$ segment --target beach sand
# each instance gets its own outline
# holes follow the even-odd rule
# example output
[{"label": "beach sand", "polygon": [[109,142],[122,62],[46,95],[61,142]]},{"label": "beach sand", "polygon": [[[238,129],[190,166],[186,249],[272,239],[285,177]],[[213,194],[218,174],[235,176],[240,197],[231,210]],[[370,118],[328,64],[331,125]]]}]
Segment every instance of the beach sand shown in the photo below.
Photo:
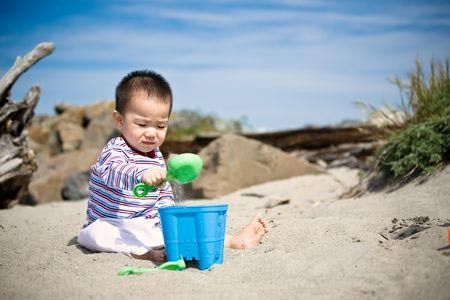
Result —
[{"label": "beach sand", "polygon": [[129,299],[140,298],[163,299],[402,299],[450,299],[450,254],[447,232],[450,221],[450,166],[422,184],[411,183],[392,193],[376,193],[357,198],[339,200],[337,196],[358,180],[356,171],[345,169],[332,170],[331,175],[304,176],[267,183],[242,190],[213,201],[197,201],[193,203],[229,203],[227,226],[228,233],[236,233],[259,211],[268,222],[270,230],[257,248],[244,251],[225,249],[223,264],[214,266],[211,270],[201,271],[192,267],[180,272],[163,271],[134,276],[119,277],[116,272],[124,266],[154,266],[151,262],[132,259],[122,254],[102,253],[91,253],[77,246],[76,237],[85,219],[86,201],[51,203],[35,207],[17,206],[12,209],[0,211],[1,256],[0,261],[0,299]]}]

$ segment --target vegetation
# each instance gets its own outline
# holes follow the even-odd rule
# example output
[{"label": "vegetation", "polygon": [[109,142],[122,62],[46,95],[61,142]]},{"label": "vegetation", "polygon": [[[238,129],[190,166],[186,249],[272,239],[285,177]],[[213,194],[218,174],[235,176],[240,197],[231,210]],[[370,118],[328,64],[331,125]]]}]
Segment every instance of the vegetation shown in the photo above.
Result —
[{"label": "vegetation", "polygon": [[375,161],[380,169],[397,177],[408,177],[409,175],[433,172],[438,166],[450,160],[450,84],[449,61],[442,63],[431,61],[428,80],[425,76],[422,64],[417,59],[415,70],[410,74],[408,83],[403,83],[398,77],[392,81],[399,87],[402,99],[402,106],[407,118],[405,128],[391,135],[387,143],[378,150]]},{"label": "vegetation", "polygon": [[442,117],[446,114],[446,110],[450,107],[450,74],[449,61],[448,59],[443,63],[437,62],[433,59],[430,64],[430,71],[427,81],[422,64],[419,60],[416,60],[415,69],[409,76],[409,83],[404,83],[397,77],[392,80],[394,84],[398,86],[401,95],[402,107],[408,118],[408,123],[418,123],[425,122],[435,117]]},{"label": "vegetation", "polygon": [[222,119],[213,114],[202,114],[202,113],[190,110],[180,110],[182,111],[173,112],[171,118],[168,135],[168,140],[188,140],[193,138],[197,135],[232,133],[241,133],[246,127],[246,121],[245,116],[238,120],[232,119]]},{"label": "vegetation", "polygon": [[415,171],[429,173],[433,172],[437,166],[450,159],[450,110],[447,110],[447,114],[442,117],[434,117],[430,120],[425,122],[411,125],[404,130],[394,134],[390,138],[387,144],[381,147],[377,154],[377,160],[380,167],[389,173],[393,173],[395,177],[404,177],[414,173]]}]

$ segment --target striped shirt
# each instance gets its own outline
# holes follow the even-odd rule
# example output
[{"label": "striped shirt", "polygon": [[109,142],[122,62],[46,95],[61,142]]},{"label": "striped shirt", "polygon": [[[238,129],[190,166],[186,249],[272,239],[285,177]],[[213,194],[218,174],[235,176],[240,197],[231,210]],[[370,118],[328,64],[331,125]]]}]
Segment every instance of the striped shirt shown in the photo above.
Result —
[{"label": "striped shirt", "polygon": [[141,198],[135,197],[132,191],[134,185],[141,182],[144,172],[150,168],[155,167],[161,167],[166,168],[164,158],[158,148],[147,154],[138,152],[130,147],[122,137],[118,137],[110,140],[101,152],[97,162],[91,168],[91,175],[89,183],[89,197],[87,211],[87,223],[85,227],[97,219],[112,218],[158,217],[157,209],[163,207],[174,205],[174,199],[171,187],[168,182],[153,192],[149,192],[147,196]]}]

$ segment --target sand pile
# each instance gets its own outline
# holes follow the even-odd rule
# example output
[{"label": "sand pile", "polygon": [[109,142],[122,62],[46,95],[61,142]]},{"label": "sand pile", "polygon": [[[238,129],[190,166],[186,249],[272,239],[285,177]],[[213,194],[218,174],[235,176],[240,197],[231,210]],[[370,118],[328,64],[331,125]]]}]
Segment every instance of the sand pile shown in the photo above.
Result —
[{"label": "sand pile", "polygon": [[338,200],[338,195],[356,180],[356,172],[343,169],[327,174],[302,176],[263,184],[235,192],[212,202],[229,203],[227,232],[236,232],[259,210],[268,221],[271,229],[258,248],[244,251],[225,249],[224,263],[206,272],[191,267],[182,272],[154,272],[139,276],[119,277],[116,272],[123,266],[153,266],[151,262],[133,260],[121,254],[91,253],[76,246],[76,237],[83,222],[86,201],[50,203],[35,207],[18,206],[10,210],[0,211],[1,256],[0,261],[0,299],[68,299],[91,298],[133,299],[137,298],[168,299],[176,298],[195,299],[403,299],[448,299],[450,292],[450,251],[447,239],[447,228],[450,224],[450,166],[442,172],[421,185],[410,184],[392,193],[371,194],[361,198]]}]

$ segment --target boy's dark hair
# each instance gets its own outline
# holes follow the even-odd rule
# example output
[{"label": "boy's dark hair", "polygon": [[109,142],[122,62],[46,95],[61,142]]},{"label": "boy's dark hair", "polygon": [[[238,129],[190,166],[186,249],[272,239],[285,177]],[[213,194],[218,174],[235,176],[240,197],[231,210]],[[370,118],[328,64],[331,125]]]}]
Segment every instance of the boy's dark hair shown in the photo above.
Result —
[{"label": "boy's dark hair", "polygon": [[119,83],[116,88],[115,97],[115,108],[121,115],[125,112],[127,104],[135,93],[141,91],[146,93],[150,97],[155,97],[157,100],[170,105],[169,114],[170,115],[172,108],[172,92],[169,84],[164,77],[157,73],[149,70],[139,70],[128,73]]}]

